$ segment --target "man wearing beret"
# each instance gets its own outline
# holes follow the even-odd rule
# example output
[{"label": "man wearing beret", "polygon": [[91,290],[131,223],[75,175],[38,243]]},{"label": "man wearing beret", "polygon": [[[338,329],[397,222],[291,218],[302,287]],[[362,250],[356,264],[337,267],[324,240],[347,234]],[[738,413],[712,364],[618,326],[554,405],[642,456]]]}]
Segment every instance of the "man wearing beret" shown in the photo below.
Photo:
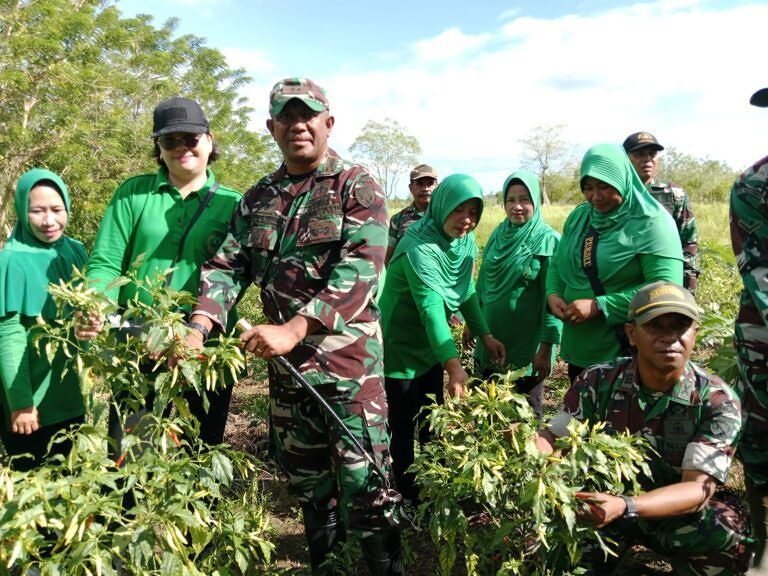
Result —
[{"label": "man wearing beret", "polygon": [[695,295],[700,268],[697,240],[697,225],[689,196],[683,188],[669,182],[662,181],[657,178],[660,164],[659,152],[665,149],[650,132],[637,132],[628,136],[622,144],[640,178],[648,190],[654,197],[672,216],[676,224],[682,245],[684,260],[684,272],[683,285]]},{"label": "man wearing beret", "polygon": [[[743,436],[737,452],[744,466],[746,488],[756,545],[755,550],[754,569],[757,574],[768,574],[768,560],[765,556],[768,497],[768,157],[765,157],[743,172],[732,187],[730,199],[730,225],[732,246],[743,282],[739,312],[736,320],[734,341],[738,357],[739,373],[736,389],[742,401],[744,420]],[[751,96],[750,103],[759,107],[768,107],[768,88],[763,88]]]},{"label": "man wearing beret", "polygon": [[[571,420],[607,423],[607,430],[637,434],[647,439],[655,451],[648,461],[653,477],[640,479],[644,492],[637,494],[580,493],[576,495],[590,502],[587,518],[623,547],[641,543],[669,557],[678,574],[742,575],[747,569],[749,557],[747,542],[748,523],[734,498],[714,493],[716,488],[726,480],[741,427],[739,402],[728,385],[689,360],[696,338],[699,315],[694,298],[688,290],[670,282],[655,282],[639,290],[631,301],[625,330],[630,341],[637,349],[637,356],[591,366],[580,375],[566,394],[563,407],[540,434],[539,448],[550,453],[557,439],[568,434],[567,427]],[[594,553],[585,555],[594,563],[595,573],[611,573],[602,554]]]},{"label": "man wearing beret", "polygon": [[287,78],[276,83],[270,94],[267,127],[282,153],[283,164],[248,191],[236,211],[230,229],[218,253],[203,266],[198,303],[191,319],[207,328],[224,326],[229,312],[250,283],[259,285],[267,323],[248,328],[241,336],[247,350],[266,360],[283,354],[335,411],[375,462],[384,479],[333,422],[322,406],[277,365],[269,363],[271,437],[274,455],[288,477],[290,490],[301,503],[313,574],[331,574],[333,569],[324,562],[334,546],[344,540],[347,528],[359,537],[366,563],[373,575],[403,574],[399,519],[400,495],[390,487],[391,463],[387,425],[387,404],[383,384],[383,358],[379,311],[375,301],[387,243],[387,213],[382,189],[363,167],[342,160],[327,144],[334,122],[325,90],[308,78]]},{"label": "man wearing beret", "polygon": [[385,263],[387,265],[399,241],[404,235],[409,226],[422,218],[429,204],[432,193],[437,185],[437,172],[433,167],[421,163],[410,172],[409,190],[413,197],[413,202],[390,219],[387,249]]}]

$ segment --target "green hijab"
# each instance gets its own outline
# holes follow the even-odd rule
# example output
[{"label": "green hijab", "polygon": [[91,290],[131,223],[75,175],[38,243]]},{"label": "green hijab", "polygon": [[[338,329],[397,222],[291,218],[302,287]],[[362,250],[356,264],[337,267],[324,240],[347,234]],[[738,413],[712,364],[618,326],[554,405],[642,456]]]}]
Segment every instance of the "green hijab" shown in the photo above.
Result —
[{"label": "green hijab", "polygon": [[477,285],[478,294],[482,302],[492,302],[509,293],[528,268],[532,258],[536,256],[551,256],[554,252],[560,235],[544,221],[541,212],[541,193],[538,177],[530,171],[518,170],[510,175],[504,182],[503,193],[505,202],[510,184],[520,182],[527,188],[533,202],[534,210],[532,217],[522,225],[514,225],[506,218],[494,229],[485,247]]},{"label": "green hijab", "polygon": [[397,246],[393,255],[392,262],[405,253],[419,278],[427,285],[441,295],[450,311],[456,311],[463,301],[472,278],[472,266],[478,252],[473,231],[458,239],[452,239],[443,231],[443,224],[454,209],[468,200],[479,199],[482,216],[482,189],[479,183],[470,176],[462,174],[454,174],[442,180],[432,195],[430,202],[424,217],[409,227]]},{"label": "green hijab", "polygon": [[71,279],[73,265],[82,268],[86,261],[86,251],[81,243],[65,236],[53,243],[42,242],[34,236],[28,221],[29,198],[31,190],[42,181],[52,182],[63,199],[68,215],[70,210],[70,201],[67,187],[58,175],[48,170],[35,168],[22,175],[17,184],[14,205],[17,221],[10,238],[0,253],[0,317],[15,312],[27,316],[43,315],[48,320],[56,315],[55,305],[48,292],[48,283]]},{"label": "green hijab", "polygon": [[581,171],[581,181],[590,176],[613,186],[622,195],[622,203],[609,213],[603,214],[594,209],[588,202],[576,207],[566,221],[561,242],[556,257],[561,278],[572,287],[583,289],[591,287],[582,266],[582,246],[588,227],[593,226],[599,233],[598,250],[602,260],[612,262],[611,270],[598,270],[601,280],[605,281],[638,254],[649,254],[682,260],[682,251],[679,237],[674,222],[669,214],[648,192],[632,166],[623,148],[613,144],[600,144],[589,149],[582,160]]}]

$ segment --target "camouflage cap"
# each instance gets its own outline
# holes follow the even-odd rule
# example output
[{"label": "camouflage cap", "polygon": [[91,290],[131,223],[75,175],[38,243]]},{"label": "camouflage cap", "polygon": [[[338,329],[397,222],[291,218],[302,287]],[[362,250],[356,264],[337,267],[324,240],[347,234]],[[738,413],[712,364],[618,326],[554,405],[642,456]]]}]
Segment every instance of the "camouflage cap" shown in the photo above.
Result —
[{"label": "camouflage cap", "polygon": [[750,99],[750,104],[760,107],[768,107],[768,88],[764,88],[759,90],[752,95]]},{"label": "camouflage cap", "polygon": [[634,296],[629,306],[628,315],[628,321],[641,325],[661,315],[671,313],[681,314],[699,322],[699,312],[693,295],[686,289],[674,283],[663,281],[658,281],[650,284],[640,289]]},{"label": "camouflage cap", "polygon": [[629,153],[642,148],[650,147],[658,151],[664,150],[664,148],[653,135],[647,132],[637,132],[630,135],[624,140],[623,145],[626,152]]},{"label": "camouflage cap", "polygon": [[279,115],[286,103],[295,98],[300,100],[312,110],[316,112],[321,112],[329,109],[329,104],[325,90],[309,79],[305,78],[286,78],[276,83],[270,92],[269,107],[270,116],[274,117]]},{"label": "camouflage cap", "polygon": [[410,182],[423,178],[427,177],[436,179],[438,178],[436,170],[432,167],[428,165],[424,164],[420,164],[413,169],[410,173]]}]

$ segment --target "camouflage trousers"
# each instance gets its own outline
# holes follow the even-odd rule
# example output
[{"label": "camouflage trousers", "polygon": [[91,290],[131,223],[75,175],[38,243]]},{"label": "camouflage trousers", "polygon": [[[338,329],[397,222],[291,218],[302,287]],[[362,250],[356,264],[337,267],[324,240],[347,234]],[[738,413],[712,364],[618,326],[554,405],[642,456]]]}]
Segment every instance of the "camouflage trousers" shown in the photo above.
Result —
[{"label": "camouflage trousers", "polygon": [[737,451],[738,455],[744,466],[745,475],[758,487],[768,484],[768,419],[768,328],[762,325],[737,321],[734,342],[738,356],[739,376],[735,389],[741,401],[742,407],[742,434]]},{"label": "camouflage trousers", "polygon": [[617,521],[603,529],[604,535],[619,543],[620,551],[633,545],[640,544],[665,556],[672,562],[676,574],[695,576],[727,576],[744,574],[748,568],[751,555],[749,517],[744,504],[736,495],[729,492],[718,492],[710,500],[707,506],[698,513],[658,520]]},{"label": "camouflage trousers", "polygon": [[387,406],[382,377],[378,375],[366,375],[359,381],[346,380],[314,385],[390,480],[388,487],[370,464],[316,400],[288,375],[269,365],[272,453],[288,478],[290,491],[303,506],[309,504],[319,510],[339,507],[345,526],[363,538],[377,532],[386,531],[399,524],[400,495],[391,487],[391,462],[387,424]]}]

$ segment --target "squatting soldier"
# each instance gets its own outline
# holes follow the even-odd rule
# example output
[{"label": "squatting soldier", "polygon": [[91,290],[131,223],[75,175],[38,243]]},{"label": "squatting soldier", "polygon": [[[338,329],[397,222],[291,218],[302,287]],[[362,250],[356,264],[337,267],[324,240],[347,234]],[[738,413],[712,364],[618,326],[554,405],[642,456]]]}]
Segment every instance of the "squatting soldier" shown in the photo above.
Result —
[{"label": "squatting soldier", "polygon": [[697,241],[697,226],[690,198],[684,189],[672,183],[660,181],[657,177],[660,163],[658,152],[664,150],[653,135],[647,132],[636,132],[625,138],[623,145],[634,167],[647,189],[654,197],[672,216],[676,224],[681,241],[684,259],[684,274],[683,285],[695,295],[700,268]]},{"label": "squatting soldier", "polygon": [[[591,500],[589,518],[622,546],[642,543],[669,556],[677,573],[703,575],[743,574],[748,566],[748,521],[739,512],[739,501],[734,497],[715,494],[715,488],[726,480],[741,427],[741,414],[738,400],[727,384],[689,360],[695,341],[698,324],[698,309],[691,293],[672,282],[655,282],[639,290],[631,301],[625,330],[630,341],[637,349],[637,358],[619,358],[610,363],[593,365],[580,375],[566,394],[563,407],[541,434],[539,445],[544,452],[551,452],[555,439],[568,434],[567,427],[571,419],[608,422],[608,430],[627,431],[645,437],[656,451],[649,463],[653,478],[641,478],[644,493],[633,495],[578,493],[578,497]],[[595,552],[591,560],[600,565],[603,556]]]},{"label": "squatting soldier", "polygon": [[[743,288],[740,299],[740,307],[735,326],[735,343],[739,365],[739,377],[736,388],[742,402],[745,429],[737,452],[744,465],[746,488],[756,545],[754,566],[768,573],[768,561],[764,556],[768,518],[768,419],[768,157],[764,157],[742,173],[733,186],[730,198],[730,225],[732,245],[743,281]],[[753,94],[750,101],[755,106],[768,107],[768,87]]]},{"label": "squatting soldier", "polygon": [[410,173],[409,189],[413,197],[413,202],[401,211],[392,216],[390,220],[385,264],[388,264],[397,244],[411,224],[419,220],[423,217],[428,206],[432,193],[437,186],[438,178],[436,170],[431,166],[424,164],[419,164]]},{"label": "squatting soldier", "polygon": [[[205,328],[225,326],[227,314],[250,283],[258,283],[268,324],[255,326],[241,335],[247,350],[265,359],[284,354],[333,408],[388,476],[391,470],[385,393],[383,388],[382,343],[376,295],[385,257],[387,226],[385,199],[379,184],[360,166],[343,161],[327,144],[334,122],[325,91],[308,78],[288,78],[276,83],[270,94],[268,128],[281,151],[284,162],[277,171],[263,178],[248,191],[237,209],[228,234],[218,253],[203,268],[198,303],[191,320],[204,328],[188,342],[198,347]],[[373,574],[402,574],[398,494],[384,483],[351,442],[335,428],[321,406],[285,373],[269,364],[272,440],[275,457],[287,474],[291,490],[302,506],[313,574],[325,573],[321,564],[334,545],[345,538],[345,526],[359,535],[367,565]]]}]

